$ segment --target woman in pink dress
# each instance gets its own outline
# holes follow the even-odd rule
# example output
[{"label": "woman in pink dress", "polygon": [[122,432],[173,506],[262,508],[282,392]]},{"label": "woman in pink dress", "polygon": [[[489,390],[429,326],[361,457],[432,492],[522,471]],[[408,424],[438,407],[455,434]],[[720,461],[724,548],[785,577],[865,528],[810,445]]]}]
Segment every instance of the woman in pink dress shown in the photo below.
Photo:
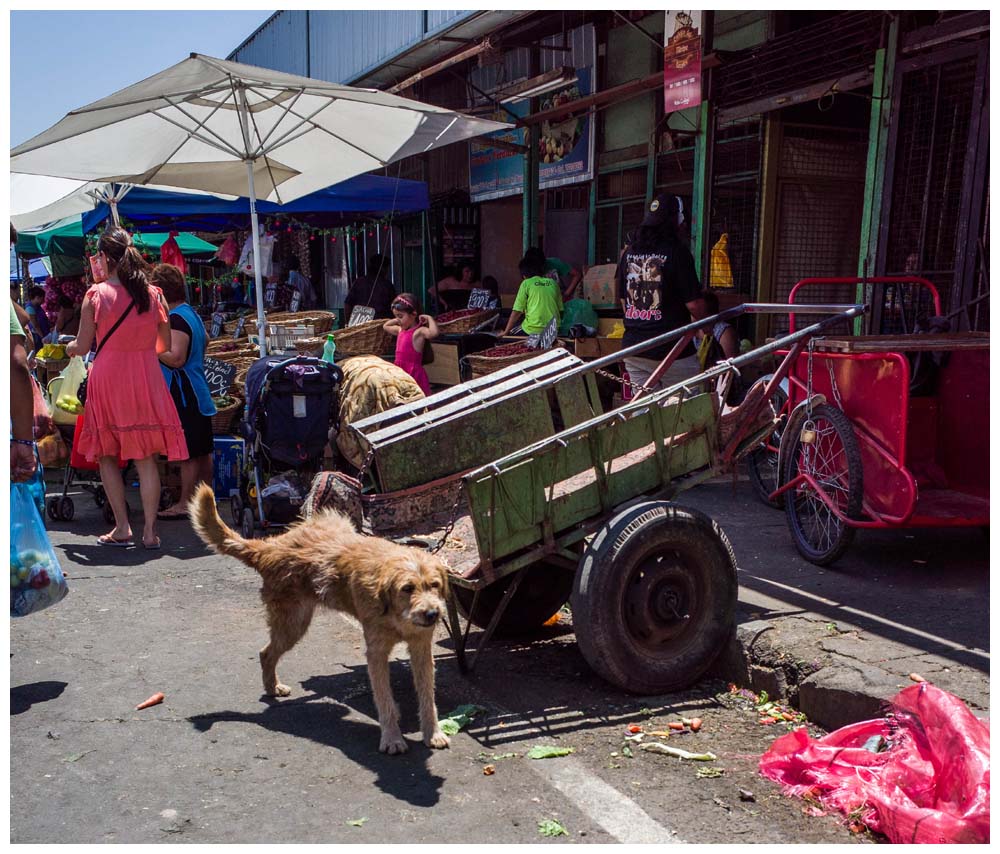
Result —
[{"label": "woman in pink dress", "polygon": [[433,318],[428,315],[420,314],[420,304],[412,294],[404,293],[395,298],[391,306],[394,317],[382,326],[390,334],[397,337],[395,352],[395,364],[410,375],[426,395],[430,395],[430,385],[423,363],[424,348],[430,346],[429,341],[438,336],[439,330]]},{"label": "woman in pink dress", "polygon": [[[78,337],[66,347],[69,356],[88,354],[96,336],[99,345],[107,339],[90,368],[83,421],[77,441],[77,450],[90,461],[98,460],[102,484],[115,515],[115,529],[97,539],[101,545],[133,546],[132,533],[127,515],[124,482],[118,467],[118,458],[134,461],[139,477],[144,519],[142,542],[147,550],[161,547],[155,526],[161,485],[155,455],[164,454],[171,460],[184,460],[188,455],[179,419],[159,366],[158,354],[170,348],[170,330],[167,307],[159,289],[148,285],[144,263],[125,229],[118,227],[105,231],[98,243],[99,256],[107,272],[106,279],[91,286],[83,301]],[[124,316],[119,326],[111,333],[113,325]]]}]

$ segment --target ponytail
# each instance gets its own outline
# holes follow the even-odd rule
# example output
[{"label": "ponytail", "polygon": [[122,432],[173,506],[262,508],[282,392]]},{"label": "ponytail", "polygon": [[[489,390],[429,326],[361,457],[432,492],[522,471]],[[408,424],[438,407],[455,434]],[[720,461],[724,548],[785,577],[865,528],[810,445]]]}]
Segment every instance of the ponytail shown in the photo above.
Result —
[{"label": "ponytail", "polygon": [[119,226],[104,232],[99,240],[98,247],[111,261],[123,286],[135,302],[137,315],[150,310],[151,300],[146,272],[147,266],[140,253],[132,244],[131,238],[127,232]]}]

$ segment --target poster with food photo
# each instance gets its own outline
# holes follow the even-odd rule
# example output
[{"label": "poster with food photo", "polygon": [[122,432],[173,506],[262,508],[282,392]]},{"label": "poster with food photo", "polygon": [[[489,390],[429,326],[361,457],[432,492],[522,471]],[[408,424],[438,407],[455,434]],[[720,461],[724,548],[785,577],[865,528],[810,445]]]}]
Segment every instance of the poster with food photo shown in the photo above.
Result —
[{"label": "poster with food photo", "polygon": [[688,11],[666,11],[664,59],[664,84],[665,112],[669,113],[701,104],[701,64],[702,58],[701,11],[692,10]]}]

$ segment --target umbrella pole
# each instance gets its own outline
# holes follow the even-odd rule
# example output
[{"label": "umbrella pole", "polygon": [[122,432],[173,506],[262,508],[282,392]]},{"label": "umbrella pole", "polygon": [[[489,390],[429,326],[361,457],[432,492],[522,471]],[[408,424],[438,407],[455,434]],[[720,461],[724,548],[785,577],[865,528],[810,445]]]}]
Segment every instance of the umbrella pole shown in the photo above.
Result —
[{"label": "umbrella pole", "polygon": [[261,257],[253,168],[253,160],[247,160],[248,182],[252,234],[254,267],[255,291],[257,313],[259,344],[261,357],[267,356],[266,331],[266,323],[260,261]]}]

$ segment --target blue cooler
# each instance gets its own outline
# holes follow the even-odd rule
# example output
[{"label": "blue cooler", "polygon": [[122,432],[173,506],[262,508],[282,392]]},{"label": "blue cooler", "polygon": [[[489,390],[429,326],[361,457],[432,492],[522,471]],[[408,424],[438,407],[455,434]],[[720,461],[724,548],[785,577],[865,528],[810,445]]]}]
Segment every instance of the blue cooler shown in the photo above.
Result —
[{"label": "blue cooler", "polygon": [[245,460],[245,439],[236,436],[226,435],[215,435],[214,440],[213,467],[213,487],[217,501],[239,493],[240,474],[243,469]]}]

